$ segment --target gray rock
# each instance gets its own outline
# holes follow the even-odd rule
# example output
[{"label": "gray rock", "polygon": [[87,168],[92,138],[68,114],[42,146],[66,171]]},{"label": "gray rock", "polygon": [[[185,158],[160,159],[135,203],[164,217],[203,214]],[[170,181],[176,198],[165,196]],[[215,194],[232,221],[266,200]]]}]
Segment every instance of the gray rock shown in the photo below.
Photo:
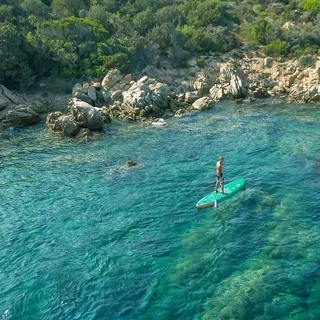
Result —
[{"label": "gray rock", "polygon": [[150,106],[161,109],[166,109],[168,104],[168,100],[169,88],[167,85],[161,83],[149,84],[147,82],[148,79],[144,78],[136,83],[135,82],[131,88],[127,91],[123,91],[123,101],[132,108],[144,109],[148,106]]},{"label": "gray rock", "polygon": [[199,110],[201,111],[210,109],[214,107],[215,105],[215,103],[213,99],[209,97],[204,97],[195,101],[192,106],[195,110]]},{"label": "gray rock", "polygon": [[254,98],[261,99],[268,98],[269,96],[269,94],[266,88],[260,87],[256,89],[253,94],[254,96]]},{"label": "gray rock", "polygon": [[40,122],[41,118],[40,115],[27,105],[21,105],[19,106],[18,106],[14,109],[9,111],[4,115],[4,119],[1,121],[7,126],[28,126],[33,125],[39,122]]},{"label": "gray rock", "polygon": [[102,82],[102,87],[107,90],[110,90],[116,83],[120,82],[123,78],[120,71],[116,69],[111,69],[104,78]]},{"label": "gray rock", "polygon": [[107,109],[108,108],[103,107],[103,108],[99,110],[100,113],[104,122],[105,123],[107,124],[111,122],[111,118],[109,113]]},{"label": "gray rock", "polygon": [[118,101],[122,102],[123,101],[123,97],[122,92],[121,90],[116,90],[118,91],[113,92],[111,96],[111,103],[115,103],[113,102]]},{"label": "gray rock", "polygon": [[131,81],[133,81],[133,77],[132,74],[128,74],[124,77],[124,81],[128,82],[130,85]]},{"label": "gray rock", "polygon": [[56,120],[60,117],[64,115],[62,112],[58,111],[54,112],[53,112],[47,115],[46,122],[49,125],[53,125]]},{"label": "gray rock", "polygon": [[124,166],[128,168],[131,168],[139,165],[138,164],[136,161],[127,161]]},{"label": "gray rock", "polygon": [[82,139],[84,138],[88,138],[90,135],[90,130],[86,128],[81,128],[83,129],[79,129],[81,130],[77,133],[76,138]]},{"label": "gray rock", "polygon": [[103,101],[104,103],[104,105],[109,105],[111,102],[111,98],[112,94],[111,92],[106,90],[101,90],[103,91],[100,91],[98,95],[99,95],[99,99]]},{"label": "gray rock", "polygon": [[189,104],[193,104],[196,100],[200,98],[200,95],[198,91],[195,91],[191,92],[186,92],[185,97],[185,102]]},{"label": "gray rock", "polygon": [[79,123],[81,127],[90,129],[91,130],[95,130],[102,129],[103,127],[104,122],[98,108],[96,108],[85,102],[81,101],[76,101],[74,98],[70,107],[70,112],[73,118]]},{"label": "gray rock", "polygon": [[94,86],[90,86],[88,89],[88,95],[90,99],[94,102],[98,101],[97,100],[97,94],[96,90]]},{"label": "gray rock", "polygon": [[184,109],[180,109],[175,112],[175,116],[180,116],[186,113],[187,111]]},{"label": "gray rock", "polygon": [[69,115],[62,115],[55,121],[53,125],[50,126],[53,132],[62,132],[64,135],[69,136],[76,136],[78,133],[80,129],[80,127],[78,123]]},{"label": "gray rock", "polygon": [[20,97],[14,94],[4,86],[0,84],[0,96],[1,96],[5,97],[8,101],[14,104],[21,104],[23,101],[24,100]]},{"label": "gray rock", "polygon": [[225,89],[222,85],[214,85],[210,90],[210,95],[215,101],[219,101],[227,97],[228,97],[228,95]]},{"label": "gray rock", "polygon": [[83,88],[81,84],[80,83],[76,83],[78,84],[75,84],[72,90],[72,96],[75,96],[76,93],[81,92],[81,93],[83,92]]},{"label": "gray rock", "polygon": [[92,104],[93,102],[88,95],[83,92],[76,92],[74,95],[75,98],[79,100],[83,101],[87,103]]},{"label": "gray rock", "polygon": [[271,68],[273,64],[273,59],[269,57],[268,57],[266,58],[265,58],[264,62],[264,66],[268,68]]}]

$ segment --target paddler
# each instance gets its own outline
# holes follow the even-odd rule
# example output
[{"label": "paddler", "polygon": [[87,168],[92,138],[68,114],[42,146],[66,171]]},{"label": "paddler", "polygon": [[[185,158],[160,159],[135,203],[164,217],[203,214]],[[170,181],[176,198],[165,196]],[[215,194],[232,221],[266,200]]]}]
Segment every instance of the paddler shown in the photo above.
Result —
[{"label": "paddler", "polygon": [[215,192],[218,193],[219,184],[220,184],[222,192],[222,194],[226,194],[224,192],[224,178],[222,170],[223,168],[224,157],[223,156],[219,156],[219,158],[216,164],[216,179]]}]

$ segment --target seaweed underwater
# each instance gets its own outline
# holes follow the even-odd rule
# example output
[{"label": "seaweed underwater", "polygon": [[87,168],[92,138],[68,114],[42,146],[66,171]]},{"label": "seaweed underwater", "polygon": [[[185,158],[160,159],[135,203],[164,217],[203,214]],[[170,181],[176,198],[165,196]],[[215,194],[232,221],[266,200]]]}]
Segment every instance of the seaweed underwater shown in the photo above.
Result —
[{"label": "seaweed underwater", "polygon": [[320,233],[319,226],[311,226],[303,222],[303,214],[305,210],[296,198],[286,197],[276,206],[273,217],[265,227],[267,242],[258,255],[253,256],[246,261],[242,269],[234,273],[218,285],[213,296],[206,302],[206,310],[203,314],[202,319],[290,319],[300,320],[307,319],[320,319],[319,296],[320,280],[319,273],[320,261],[318,244],[320,239]]}]

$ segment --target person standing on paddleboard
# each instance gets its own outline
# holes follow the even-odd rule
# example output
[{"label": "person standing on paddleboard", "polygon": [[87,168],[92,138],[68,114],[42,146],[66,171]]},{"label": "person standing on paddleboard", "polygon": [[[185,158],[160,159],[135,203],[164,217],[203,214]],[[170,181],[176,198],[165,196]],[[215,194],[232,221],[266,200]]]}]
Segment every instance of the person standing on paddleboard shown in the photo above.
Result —
[{"label": "person standing on paddleboard", "polygon": [[226,194],[224,192],[224,178],[222,170],[223,168],[224,157],[222,156],[220,156],[219,159],[216,164],[216,182],[215,191],[217,194],[219,185],[219,182],[222,190],[222,194]]}]

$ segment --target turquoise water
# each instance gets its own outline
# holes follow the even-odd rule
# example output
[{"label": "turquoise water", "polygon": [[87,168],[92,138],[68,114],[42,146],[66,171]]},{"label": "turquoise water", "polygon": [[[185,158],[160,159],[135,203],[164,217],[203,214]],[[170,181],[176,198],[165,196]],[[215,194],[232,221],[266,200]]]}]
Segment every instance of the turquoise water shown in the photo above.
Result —
[{"label": "turquoise water", "polygon": [[[0,313],[1,319],[223,319],[251,320],[294,319],[320,319],[320,190],[320,107],[288,104],[269,101],[248,105],[220,104],[210,111],[167,120],[167,125],[161,128],[138,124],[113,124],[87,142],[53,136],[43,124],[26,129],[8,129],[0,140]],[[196,210],[195,203],[214,188],[215,162],[220,154],[225,156],[225,182],[244,176],[248,182],[246,188],[216,208]],[[141,166],[128,170],[122,166],[128,160],[137,161]]]}]

